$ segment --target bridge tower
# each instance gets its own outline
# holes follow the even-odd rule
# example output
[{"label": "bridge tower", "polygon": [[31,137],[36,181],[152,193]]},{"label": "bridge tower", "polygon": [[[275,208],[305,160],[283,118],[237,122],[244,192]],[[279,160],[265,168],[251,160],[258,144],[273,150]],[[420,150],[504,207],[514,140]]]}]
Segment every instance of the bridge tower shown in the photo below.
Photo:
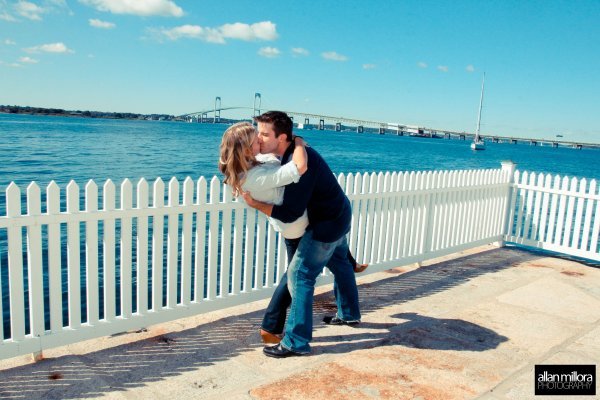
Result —
[{"label": "bridge tower", "polygon": [[261,114],[260,107],[261,109],[261,94],[259,93],[255,93],[253,109],[253,117],[257,116]]},{"label": "bridge tower", "polygon": [[220,122],[221,104],[221,99],[220,97],[216,97],[215,100],[214,112],[214,116],[213,123],[217,123]]}]

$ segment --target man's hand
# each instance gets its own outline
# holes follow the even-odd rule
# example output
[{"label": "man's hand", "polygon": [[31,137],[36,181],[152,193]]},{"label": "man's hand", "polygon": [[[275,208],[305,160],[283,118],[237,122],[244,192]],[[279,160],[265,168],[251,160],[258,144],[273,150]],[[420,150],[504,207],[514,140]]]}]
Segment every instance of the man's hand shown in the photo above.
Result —
[{"label": "man's hand", "polygon": [[252,198],[250,192],[242,192],[242,195],[247,205],[267,215],[268,216],[270,216],[272,212],[273,206],[274,205],[262,202],[261,202]]}]

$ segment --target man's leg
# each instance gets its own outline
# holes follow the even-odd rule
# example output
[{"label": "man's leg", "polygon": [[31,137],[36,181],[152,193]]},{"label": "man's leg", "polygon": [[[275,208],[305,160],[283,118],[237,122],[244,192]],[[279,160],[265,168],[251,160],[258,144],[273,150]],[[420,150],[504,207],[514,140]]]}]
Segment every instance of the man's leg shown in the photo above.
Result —
[{"label": "man's leg", "polygon": [[312,239],[312,231],[307,231],[301,241],[297,251],[288,268],[288,286],[292,300],[284,337],[281,344],[285,349],[302,354],[310,352],[310,347],[309,343],[312,339],[313,299],[315,282],[317,277],[322,271],[324,265],[328,262],[336,248],[338,242],[328,243],[319,242]]}]

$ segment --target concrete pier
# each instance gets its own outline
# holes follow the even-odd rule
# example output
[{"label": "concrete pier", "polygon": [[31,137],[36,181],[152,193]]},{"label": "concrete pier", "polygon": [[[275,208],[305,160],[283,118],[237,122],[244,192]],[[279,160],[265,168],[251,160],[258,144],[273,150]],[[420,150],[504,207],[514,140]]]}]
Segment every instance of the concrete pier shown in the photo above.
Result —
[{"label": "concrete pier", "polygon": [[363,316],[363,321],[357,328],[323,325],[321,318],[336,312],[330,286],[318,288],[315,302],[313,351],[311,355],[278,360],[263,356],[258,330],[267,301],[261,301],[152,327],[141,331],[89,341],[47,351],[44,360],[33,364],[27,356],[0,361],[0,398],[19,399],[68,399],[79,398],[140,399],[441,399],[540,399],[534,395],[534,365],[539,364],[598,364],[600,360],[600,268],[513,248],[486,246],[431,261],[358,277]]}]

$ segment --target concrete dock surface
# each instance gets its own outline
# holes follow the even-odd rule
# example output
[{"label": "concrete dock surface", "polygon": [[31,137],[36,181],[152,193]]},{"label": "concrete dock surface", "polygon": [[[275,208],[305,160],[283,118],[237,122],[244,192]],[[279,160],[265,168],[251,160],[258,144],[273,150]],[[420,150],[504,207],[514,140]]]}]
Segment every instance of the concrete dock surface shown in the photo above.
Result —
[{"label": "concrete dock surface", "polygon": [[[599,364],[600,357],[600,267],[510,247],[485,246],[424,263],[358,276],[363,319],[359,327],[329,326],[322,323],[322,317],[336,312],[330,285],[318,288],[315,299],[313,352],[309,356],[275,359],[263,356],[258,330],[268,299],[151,327],[141,331],[92,340],[43,352],[45,359],[35,363],[27,356],[0,361],[0,399],[70,399],[93,398],[116,399],[354,399],[558,399],[554,396],[534,396],[534,365],[539,364]],[[596,395],[567,398],[600,398]]]}]

